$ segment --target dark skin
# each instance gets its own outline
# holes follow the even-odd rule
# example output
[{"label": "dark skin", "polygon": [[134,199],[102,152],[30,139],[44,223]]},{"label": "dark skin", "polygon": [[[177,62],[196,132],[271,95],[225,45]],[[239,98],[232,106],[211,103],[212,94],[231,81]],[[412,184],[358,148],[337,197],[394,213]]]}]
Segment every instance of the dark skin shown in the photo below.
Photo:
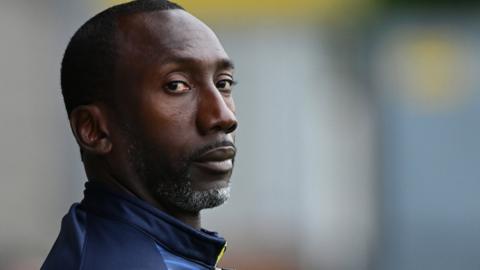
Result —
[{"label": "dark skin", "polygon": [[[179,160],[204,147],[219,142],[225,143],[205,153],[191,167],[192,188],[199,191],[228,186],[232,170],[235,148],[226,144],[234,142],[234,132],[237,126],[234,103],[231,92],[233,84],[233,65],[214,33],[203,23],[185,11],[177,10],[170,10],[138,14],[119,18],[117,41],[120,46],[120,56],[116,61],[115,82],[115,95],[112,104],[101,102],[77,107],[70,115],[71,126],[76,139],[83,151],[83,159],[89,181],[100,181],[114,189],[132,194],[142,199],[195,228],[200,228],[200,213],[183,210],[158,198],[143,178],[135,169],[129,161],[129,147],[133,136],[144,144],[158,150],[158,166],[165,170],[175,167]],[[125,124],[135,130],[128,137],[125,133]]]}]

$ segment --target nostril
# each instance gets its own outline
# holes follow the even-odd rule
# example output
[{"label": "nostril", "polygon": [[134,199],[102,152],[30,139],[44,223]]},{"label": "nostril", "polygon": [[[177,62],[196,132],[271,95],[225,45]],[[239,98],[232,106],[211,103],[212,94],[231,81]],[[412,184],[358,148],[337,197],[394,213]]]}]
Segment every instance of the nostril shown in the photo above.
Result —
[{"label": "nostril", "polygon": [[231,133],[237,129],[238,124],[239,123],[235,122],[227,129],[226,130],[227,135],[229,133]]}]

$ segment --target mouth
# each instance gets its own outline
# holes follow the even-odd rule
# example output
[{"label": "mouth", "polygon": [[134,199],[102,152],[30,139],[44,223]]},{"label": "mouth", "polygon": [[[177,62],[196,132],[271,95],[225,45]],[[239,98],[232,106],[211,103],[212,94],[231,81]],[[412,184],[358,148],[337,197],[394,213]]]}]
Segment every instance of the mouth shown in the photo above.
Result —
[{"label": "mouth", "polygon": [[203,169],[216,173],[227,173],[233,169],[233,159],[236,153],[235,147],[231,146],[221,146],[223,147],[218,147],[210,150],[204,153],[197,159],[193,163],[197,166]]}]

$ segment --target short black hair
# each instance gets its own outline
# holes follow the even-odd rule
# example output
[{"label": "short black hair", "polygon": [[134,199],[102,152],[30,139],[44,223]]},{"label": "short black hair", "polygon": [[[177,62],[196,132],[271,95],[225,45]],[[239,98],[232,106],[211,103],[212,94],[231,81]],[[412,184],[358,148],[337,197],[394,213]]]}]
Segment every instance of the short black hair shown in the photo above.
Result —
[{"label": "short black hair", "polygon": [[180,6],[172,2],[165,0],[137,0],[111,7],[101,12],[90,19],[78,29],[71,39],[67,47],[62,61],[61,72],[61,83],[62,93],[68,115],[78,106],[90,104],[95,101],[109,101],[112,94],[112,79],[118,51],[116,39],[118,17],[141,13],[162,10],[184,9]]}]

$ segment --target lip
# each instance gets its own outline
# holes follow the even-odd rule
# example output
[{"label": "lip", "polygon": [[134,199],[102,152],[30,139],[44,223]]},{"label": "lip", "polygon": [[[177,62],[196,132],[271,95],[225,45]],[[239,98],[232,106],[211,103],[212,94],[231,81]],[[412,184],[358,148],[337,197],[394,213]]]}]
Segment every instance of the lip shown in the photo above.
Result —
[{"label": "lip", "polygon": [[231,171],[233,168],[233,159],[236,152],[234,147],[230,146],[224,146],[222,147],[218,147],[210,150],[201,155],[194,163],[196,165],[207,170],[215,172],[224,173]]}]

